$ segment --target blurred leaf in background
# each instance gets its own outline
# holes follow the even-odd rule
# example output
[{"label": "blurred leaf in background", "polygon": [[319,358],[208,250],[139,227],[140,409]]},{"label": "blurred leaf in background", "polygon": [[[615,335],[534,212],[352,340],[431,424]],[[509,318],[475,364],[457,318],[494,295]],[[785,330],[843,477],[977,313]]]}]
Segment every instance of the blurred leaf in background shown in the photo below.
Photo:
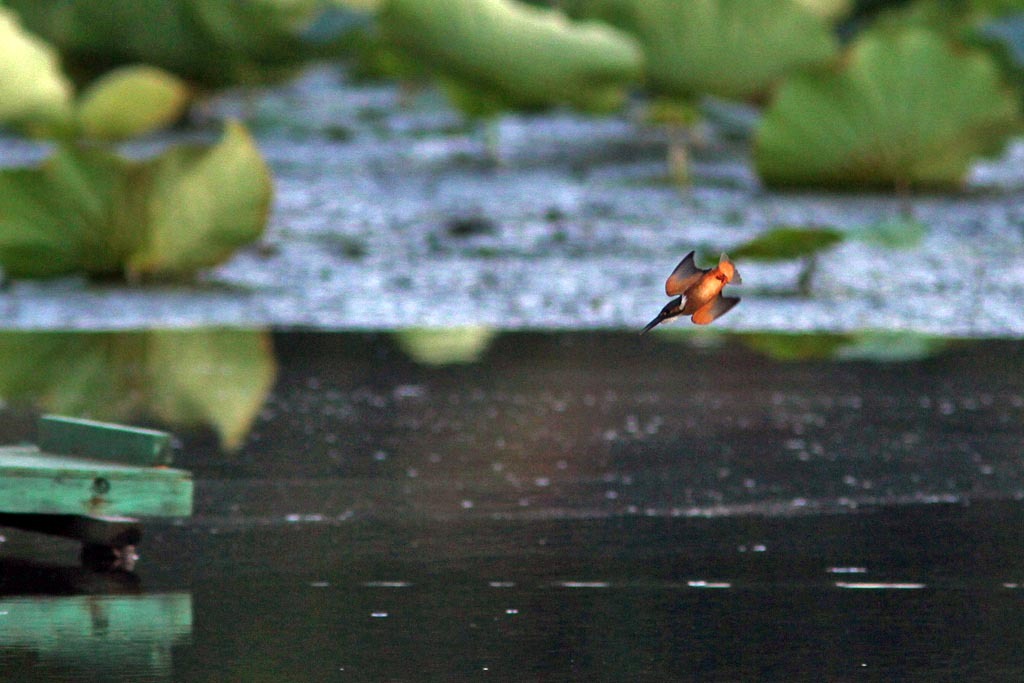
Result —
[{"label": "blurred leaf in background", "polygon": [[20,14],[25,27],[55,45],[64,58],[65,66],[78,83],[86,83],[113,68],[129,64],[146,64],[164,69],[185,80],[209,88],[276,81],[289,76],[310,59],[332,56],[349,30],[369,22],[367,0],[6,0],[6,4]]},{"label": "blurred leaf in background", "polygon": [[655,93],[690,99],[704,94],[736,99],[754,98],[765,95],[777,81],[792,71],[825,64],[837,56],[838,46],[827,17],[833,9],[820,7],[808,8],[819,3],[789,0],[652,0],[568,0],[569,9],[574,15],[600,18],[634,34],[641,44],[647,63],[647,80]]},{"label": "blurred leaf in background", "polygon": [[171,125],[183,115],[190,98],[190,90],[185,83],[167,71],[146,65],[134,65],[114,69],[91,83],[81,95],[75,110],[78,134],[87,138],[102,140],[122,140],[142,135]]},{"label": "blurred leaf in background", "polygon": [[145,223],[140,226],[143,237],[139,248],[127,259],[126,274],[131,277],[185,275],[226,260],[234,250],[260,238],[268,219],[272,194],[272,182],[270,172],[251,137],[240,124],[230,123],[220,143],[210,147],[180,145],[143,164],[139,169],[147,186]]},{"label": "blurred leaf in background", "polygon": [[67,126],[71,118],[72,86],[61,71],[58,54],[49,45],[27,32],[20,26],[17,15],[0,5],[0,124],[35,125],[49,128]]},{"label": "blurred leaf in background", "polygon": [[216,146],[177,146],[150,160],[132,161],[100,149],[73,145],[59,145],[53,156],[38,168],[0,170],[0,264],[9,277],[44,277],[78,272],[97,277],[184,277],[226,259],[234,249],[258,238],[265,228],[271,196],[270,172],[244,127],[230,122],[223,138]]},{"label": "blurred leaf in background", "polygon": [[768,261],[790,260],[812,256],[821,251],[829,249],[843,241],[844,237],[842,232],[833,228],[823,227],[806,228],[794,226],[777,226],[760,234],[755,238],[729,250],[732,256],[737,259],[744,259]]},{"label": "blurred leaf in background", "polygon": [[1022,2],[1020,11],[1002,17],[990,19],[979,24],[972,35],[973,41],[990,49],[997,57],[1004,71],[1019,89],[1024,89],[1024,2]]},{"label": "blurred leaf in background", "polygon": [[[534,7],[512,0],[383,0],[378,16],[384,40],[443,76],[455,94],[456,103],[476,114],[506,108],[538,109],[555,105],[569,105],[589,111],[609,111],[623,105],[629,85],[641,78],[642,56],[635,42],[627,35],[600,22],[572,22],[559,12]],[[479,98],[479,103],[470,102],[469,95]]]},{"label": "blurred leaf in background", "polygon": [[216,429],[223,447],[231,451],[242,444],[274,384],[277,369],[268,332],[255,330],[200,329],[196,330],[152,330],[140,332],[0,332],[0,399],[9,403],[23,403],[41,411],[119,422],[132,422],[150,417],[176,427],[208,425]]},{"label": "blurred leaf in background", "polygon": [[996,64],[987,55],[955,51],[943,38],[922,29],[911,29],[895,34],[875,30],[858,38],[841,70],[831,73],[795,75],[780,88],[764,117],[755,142],[755,162],[762,179],[775,186],[816,185],[839,187],[905,188],[909,187],[956,188],[961,184],[973,158],[1001,150],[1012,133],[1020,130],[1019,107],[1011,92],[1003,86]]}]

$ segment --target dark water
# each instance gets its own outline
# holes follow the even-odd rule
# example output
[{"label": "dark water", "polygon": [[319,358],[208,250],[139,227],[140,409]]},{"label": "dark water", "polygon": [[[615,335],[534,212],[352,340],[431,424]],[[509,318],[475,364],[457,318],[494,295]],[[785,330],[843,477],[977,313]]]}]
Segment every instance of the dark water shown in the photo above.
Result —
[{"label": "dark water", "polygon": [[[276,681],[537,680],[1020,680],[1024,665],[1024,343],[892,337],[758,337],[512,334],[493,337],[480,332],[458,336],[261,333],[0,336],[9,355],[0,374],[9,403],[0,416],[2,442],[30,439],[35,412],[60,408],[171,428],[181,437],[177,464],[193,469],[197,480],[196,515],[180,523],[148,522],[136,574],[96,574],[78,568],[75,544],[6,529],[0,549],[0,669],[4,680]],[[200,371],[175,369],[186,350]]]}]

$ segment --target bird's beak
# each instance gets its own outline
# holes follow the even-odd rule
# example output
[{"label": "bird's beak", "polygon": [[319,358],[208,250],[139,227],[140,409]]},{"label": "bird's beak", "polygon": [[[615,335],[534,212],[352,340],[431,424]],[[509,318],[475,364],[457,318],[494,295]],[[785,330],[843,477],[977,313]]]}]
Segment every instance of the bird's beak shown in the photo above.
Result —
[{"label": "bird's beak", "polygon": [[640,334],[642,335],[648,332],[664,320],[665,320],[665,316],[662,314],[660,314],[656,317],[643,328]]}]

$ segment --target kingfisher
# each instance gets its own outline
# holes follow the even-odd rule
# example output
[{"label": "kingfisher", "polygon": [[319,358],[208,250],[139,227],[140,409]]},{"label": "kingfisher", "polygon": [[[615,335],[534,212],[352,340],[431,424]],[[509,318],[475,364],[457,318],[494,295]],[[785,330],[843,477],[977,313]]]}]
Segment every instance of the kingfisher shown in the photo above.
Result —
[{"label": "kingfisher", "polygon": [[666,305],[654,319],[643,328],[642,335],[661,323],[682,316],[690,315],[693,323],[700,325],[707,325],[730,310],[741,300],[736,297],[723,297],[721,293],[726,284],[742,284],[740,275],[726,254],[722,254],[716,268],[702,269],[697,267],[694,260],[695,251],[690,251],[676,267],[666,281],[665,290],[667,295],[676,297]]}]

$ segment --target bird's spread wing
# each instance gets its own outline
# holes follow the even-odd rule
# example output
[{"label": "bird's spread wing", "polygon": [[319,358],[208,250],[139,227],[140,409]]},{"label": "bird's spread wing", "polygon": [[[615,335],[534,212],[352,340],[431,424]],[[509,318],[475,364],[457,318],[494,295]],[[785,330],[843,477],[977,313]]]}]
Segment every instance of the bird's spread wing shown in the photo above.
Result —
[{"label": "bird's spread wing", "polygon": [[697,268],[694,261],[694,251],[691,251],[676,267],[665,283],[665,291],[668,296],[675,296],[683,293],[690,287],[697,282],[706,271]]},{"label": "bird's spread wing", "polygon": [[741,298],[731,297],[723,297],[719,296],[693,313],[692,320],[695,324],[707,325],[717,318],[725,314],[739,302]]}]

